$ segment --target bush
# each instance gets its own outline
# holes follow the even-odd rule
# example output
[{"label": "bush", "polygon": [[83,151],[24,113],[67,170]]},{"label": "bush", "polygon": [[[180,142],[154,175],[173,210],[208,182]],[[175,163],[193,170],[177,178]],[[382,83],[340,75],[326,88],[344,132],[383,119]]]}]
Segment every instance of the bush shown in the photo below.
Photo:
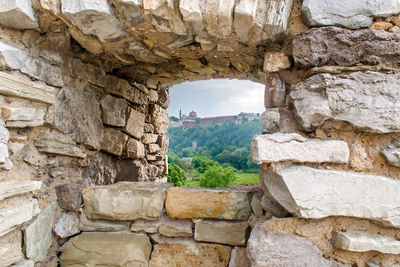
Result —
[{"label": "bush", "polygon": [[192,164],[200,173],[204,173],[207,169],[207,168],[211,166],[215,166],[219,165],[218,163],[207,157],[199,156],[197,156],[192,159]]},{"label": "bush", "polygon": [[200,180],[200,186],[208,188],[224,187],[235,181],[236,177],[235,170],[234,168],[230,167],[225,168],[219,165],[210,165],[206,170]]},{"label": "bush", "polygon": [[185,185],[187,180],[187,176],[185,172],[176,164],[170,164],[168,167],[168,174],[166,175],[168,183],[173,183],[175,187],[176,186],[181,186]]}]

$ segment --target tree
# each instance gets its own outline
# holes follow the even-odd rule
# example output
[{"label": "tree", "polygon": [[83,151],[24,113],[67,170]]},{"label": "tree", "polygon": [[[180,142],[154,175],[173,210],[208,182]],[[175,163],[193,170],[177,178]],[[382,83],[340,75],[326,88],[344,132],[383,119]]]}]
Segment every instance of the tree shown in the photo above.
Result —
[{"label": "tree", "polygon": [[178,122],[179,120],[180,119],[174,116],[170,116],[170,120],[174,122]]},{"label": "tree", "polygon": [[187,180],[187,176],[185,172],[176,164],[170,164],[168,167],[168,174],[166,175],[168,183],[173,183],[175,187],[176,186],[183,186],[185,185]]},{"label": "tree", "polygon": [[200,186],[209,188],[224,187],[228,185],[233,182],[236,178],[235,169],[231,167],[227,167],[225,168],[220,165],[210,165],[204,173],[200,180]]},{"label": "tree", "polygon": [[192,159],[192,164],[200,173],[204,173],[209,166],[218,165],[218,163],[207,157],[199,156],[197,156]]}]

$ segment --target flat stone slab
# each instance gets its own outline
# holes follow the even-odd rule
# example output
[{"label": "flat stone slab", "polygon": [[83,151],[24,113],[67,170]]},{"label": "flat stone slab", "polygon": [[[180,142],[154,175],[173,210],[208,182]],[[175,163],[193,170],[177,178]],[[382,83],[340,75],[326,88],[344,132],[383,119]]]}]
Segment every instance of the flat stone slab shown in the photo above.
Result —
[{"label": "flat stone slab", "polygon": [[52,203],[45,209],[40,213],[33,223],[26,228],[24,232],[24,242],[26,249],[26,256],[30,259],[36,261],[42,261],[46,259],[48,251],[52,243],[52,230],[53,224],[56,208],[56,204]]},{"label": "flat stone slab", "polygon": [[31,0],[9,0],[7,1],[2,1],[0,5],[0,25],[4,26],[8,28],[12,28],[21,30],[30,29],[34,29],[38,28],[38,22],[33,9],[32,6]]},{"label": "flat stone slab", "polygon": [[34,144],[39,151],[42,152],[52,154],[62,155],[80,158],[85,158],[86,154],[79,148],[73,138],[67,135],[62,134],[54,132],[49,133],[42,133],[35,139]]},{"label": "flat stone slab", "polygon": [[114,233],[107,233],[85,232],[73,238],[62,247],[62,253],[60,257],[60,264],[62,267],[71,266],[86,266],[90,265],[95,266],[107,266],[124,267],[128,266],[147,267],[151,252],[152,247],[149,238],[145,235],[126,232]]},{"label": "flat stone slab", "polygon": [[346,250],[359,252],[374,251],[378,251],[382,253],[395,254],[400,254],[400,241],[390,237],[378,234],[361,231],[349,231],[345,232],[335,232],[333,236],[333,240],[335,248]]},{"label": "flat stone slab", "polygon": [[257,164],[268,163],[283,161],[306,162],[323,163],[321,162],[343,163],[347,163],[349,159],[349,149],[346,142],[337,140],[322,140],[306,138],[296,133],[275,133],[273,134],[258,135],[253,138],[251,146],[251,152],[253,161]]},{"label": "flat stone slab", "polygon": [[277,233],[273,234],[264,229],[261,225],[257,224],[253,229],[250,236],[247,247],[247,252],[252,266],[262,267],[277,266],[303,266],[318,267],[322,266],[333,267],[346,266],[324,258],[315,243],[308,239],[290,234]]},{"label": "flat stone slab", "polygon": [[158,232],[163,235],[169,237],[189,237],[193,236],[193,224],[191,220],[174,220],[170,219],[166,216],[164,216],[161,220],[160,224],[158,228]]},{"label": "flat stone slab", "polygon": [[143,232],[151,234],[158,233],[158,229],[160,224],[160,221],[153,221],[139,220],[135,220],[132,224],[130,230],[133,232]]},{"label": "flat stone slab", "polygon": [[189,240],[184,241],[180,241],[156,244],[152,253],[149,267],[161,267],[184,266],[207,266],[224,267],[228,265],[231,251],[231,247],[222,245],[202,243]]},{"label": "flat stone slab", "polygon": [[400,228],[400,212],[399,208],[400,198],[400,181],[381,176],[350,172],[330,170],[315,169],[304,166],[293,166],[281,170],[277,173],[267,172],[261,172],[260,177],[263,181],[272,197],[276,200],[287,210],[294,215],[299,217],[316,219],[331,216],[348,216],[374,220],[378,221],[393,227]]},{"label": "flat stone slab", "polygon": [[8,181],[6,182],[0,182],[0,200],[10,197],[27,193],[40,189],[42,185],[42,182],[38,181]]},{"label": "flat stone slab", "polygon": [[84,211],[87,218],[92,219],[123,220],[134,220],[138,219],[155,220],[159,219],[161,217],[165,199],[166,197],[166,189],[172,184],[162,183],[140,182],[121,182],[116,184],[108,186],[100,186],[87,188],[83,190]]},{"label": "flat stone slab", "polygon": [[382,133],[400,132],[400,115],[398,101],[400,97],[400,92],[398,89],[400,85],[400,73],[384,73],[368,71],[369,72],[354,72],[347,74],[332,75],[330,74],[321,74],[315,75],[303,82],[293,86],[290,95],[293,100],[295,110],[299,118],[300,124],[307,130],[315,128],[322,125],[326,120],[344,121],[349,123],[358,129],[369,132]]},{"label": "flat stone slab", "polygon": [[400,3],[395,0],[354,0],[350,1],[342,0],[331,1],[309,0],[304,0],[302,6],[301,11],[303,19],[308,26],[313,26],[336,25],[346,27],[352,29],[356,29],[368,27],[373,23],[373,19],[377,17],[388,17],[400,13]]},{"label": "flat stone slab", "polygon": [[98,220],[91,220],[87,219],[84,213],[82,212],[79,219],[79,229],[80,231],[91,232],[108,232],[125,231],[129,229],[129,223],[127,222],[114,221]]},{"label": "flat stone slab", "polygon": [[216,243],[225,244],[235,246],[245,246],[246,242],[247,234],[248,234],[247,230],[249,226],[247,222],[228,222],[224,221],[202,220],[195,220],[195,240]]},{"label": "flat stone slab", "polygon": [[33,199],[22,203],[17,206],[9,207],[10,208],[0,210],[0,237],[8,233],[13,230],[18,226],[32,219],[36,215],[40,212],[37,200]]},{"label": "flat stone slab", "polygon": [[171,218],[189,219],[196,218],[208,218],[234,220],[247,220],[251,214],[251,210],[249,196],[247,192],[224,189],[218,189],[214,190],[183,187],[179,188],[176,187],[168,189],[166,201],[166,211]]}]

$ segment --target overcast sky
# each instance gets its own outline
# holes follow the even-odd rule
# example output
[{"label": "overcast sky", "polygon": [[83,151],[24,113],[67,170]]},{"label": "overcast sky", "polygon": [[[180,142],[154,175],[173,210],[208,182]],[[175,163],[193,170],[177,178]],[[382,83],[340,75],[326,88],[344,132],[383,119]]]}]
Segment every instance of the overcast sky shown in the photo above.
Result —
[{"label": "overcast sky", "polygon": [[212,80],[207,80],[192,82],[185,82],[174,86],[170,88],[170,98],[171,102],[168,111],[168,115],[178,117],[180,108],[182,113],[187,115],[192,110],[196,111],[199,117],[221,116],[228,115],[236,115],[241,112],[246,112],[261,113],[265,110],[263,102],[264,92],[264,85],[250,81],[233,79],[229,80],[225,79],[216,79]]}]

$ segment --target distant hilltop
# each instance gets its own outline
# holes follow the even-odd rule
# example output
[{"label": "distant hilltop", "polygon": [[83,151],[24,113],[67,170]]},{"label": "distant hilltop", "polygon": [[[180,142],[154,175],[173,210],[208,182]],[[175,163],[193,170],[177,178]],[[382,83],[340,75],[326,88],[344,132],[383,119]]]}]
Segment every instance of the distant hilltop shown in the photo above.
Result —
[{"label": "distant hilltop", "polygon": [[171,116],[170,119],[169,127],[174,128],[180,127],[185,128],[202,126],[206,126],[219,125],[230,121],[234,121],[235,123],[240,124],[244,121],[249,120],[260,119],[260,113],[248,113],[242,112],[237,115],[224,116],[206,117],[202,118],[198,117],[196,112],[192,111],[187,115],[181,113],[181,110],[178,118],[174,116]]}]

